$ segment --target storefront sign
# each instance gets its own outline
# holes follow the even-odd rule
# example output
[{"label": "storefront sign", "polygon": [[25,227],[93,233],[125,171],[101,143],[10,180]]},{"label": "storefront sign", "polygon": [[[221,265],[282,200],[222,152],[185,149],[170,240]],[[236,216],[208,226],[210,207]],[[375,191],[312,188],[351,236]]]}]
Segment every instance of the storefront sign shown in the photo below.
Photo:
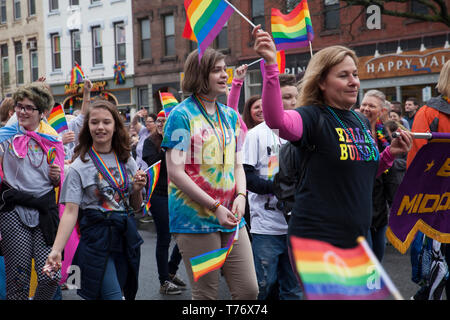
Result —
[{"label": "storefront sign", "polygon": [[[78,84],[74,84],[74,85],[67,84],[69,85],[65,85],[65,94],[76,94],[80,91],[78,90],[83,90],[84,84],[82,83]],[[91,92],[96,92],[105,90],[107,83],[106,81],[98,81],[92,83],[93,86]]]},{"label": "storefront sign", "polygon": [[450,60],[450,49],[432,49],[421,52],[419,51],[411,51],[400,54],[388,54],[375,57],[363,57],[359,58],[359,77],[361,80],[407,76],[431,73],[439,73],[447,60]]}]

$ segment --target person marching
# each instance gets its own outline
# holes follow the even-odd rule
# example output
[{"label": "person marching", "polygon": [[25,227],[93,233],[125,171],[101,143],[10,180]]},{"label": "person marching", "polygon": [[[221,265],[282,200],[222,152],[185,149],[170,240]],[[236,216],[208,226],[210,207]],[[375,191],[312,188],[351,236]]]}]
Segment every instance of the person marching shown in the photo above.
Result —
[{"label": "person marching", "polygon": [[134,299],[138,288],[138,275],[140,259],[140,246],[143,241],[138,233],[133,216],[135,211],[139,210],[142,202],[141,190],[146,184],[146,174],[137,168],[136,162],[131,156],[128,134],[115,106],[108,101],[98,100],[92,104],[87,114],[79,136],[79,143],[74,151],[74,161],[71,165],[61,192],[61,203],[65,203],[65,208],[52,249],[49,255],[44,269],[47,274],[58,271],[61,265],[61,254],[73,229],[78,220],[81,237],[72,264],[80,267],[81,286],[78,290],[78,294],[85,299],[93,300],[97,299],[108,300]]},{"label": "person marching", "polygon": [[217,299],[219,280],[219,270],[212,271],[204,275],[194,282],[190,259],[206,252],[225,247],[234,230],[238,227],[239,235],[222,268],[230,290],[232,299],[256,299],[258,290],[250,243],[243,218],[246,199],[246,185],[245,174],[240,156],[243,141],[240,132],[238,115],[234,110],[217,102],[217,97],[226,93],[228,76],[226,72],[225,57],[222,53],[209,48],[204,53],[200,61],[197,50],[191,53],[186,60],[184,71],[185,75],[182,85],[183,91],[193,94],[172,110],[166,123],[162,147],[166,149],[166,158],[169,181],[169,209],[170,231],[174,234],[189,277],[193,299]]}]

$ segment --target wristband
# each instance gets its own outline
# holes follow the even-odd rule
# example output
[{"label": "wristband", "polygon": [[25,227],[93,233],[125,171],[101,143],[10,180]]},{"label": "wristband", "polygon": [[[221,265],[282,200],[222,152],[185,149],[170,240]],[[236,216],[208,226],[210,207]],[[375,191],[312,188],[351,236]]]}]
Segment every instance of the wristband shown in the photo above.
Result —
[{"label": "wristband", "polygon": [[216,201],[209,209],[210,211],[215,212],[221,204],[221,202],[220,201]]},{"label": "wristband", "polygon": [[236,198],[240,195],[242,195],[246,200],[247,198],[247,197],[245,193],[237,193],[235,198]]}]

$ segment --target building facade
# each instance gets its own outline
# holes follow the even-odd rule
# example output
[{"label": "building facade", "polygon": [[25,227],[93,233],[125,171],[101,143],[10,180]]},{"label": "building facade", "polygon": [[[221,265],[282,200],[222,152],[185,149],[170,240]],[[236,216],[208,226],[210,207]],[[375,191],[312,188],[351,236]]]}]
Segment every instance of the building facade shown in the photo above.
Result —
[{"label": "building facade", "polygon": [[[386,93],[388,99],[402,102],[410,95],[422,101],[436,93],[434,89],[442,65],[450,58],[449,39],[449,27],[441,23],[421,22],[416,20],[380,15],[378,28],[372,28],[368,22],[371,15],[361,6],[346,6],[343,1],[331,0],[308,0],[315,37],[312,45],[313,53],[329,45],[343,45],[354,49],[360,59],[359,66],[361,84],[360,99],[366,90],[376,88]],[[182,37],[186,16],[182,0],[138,0],[133,2],[134,45],[136,71],[135,78],[138,105],[149,106],[151,110],[159,110],[158,90],[166,90],[178,93],[177,98],[182,99],[180,84],[184,62],[189,52],[196,49],[196,44]],[[254,53],[251,32],[253,27],[238,14],[234,13],[212,46],[224,52],[228,57],[226,62],[230,68],[230,76],[235,67],[245,63],[250,63],[260,58]],[[232,4],[255,24],[262,24],[264,30],[270,31],[270,22],[271,8],[277,8],[284,13],[289,13],[301,0],[231,0]],[[286,73],[300,75],[306,68],[311,56],[309,47],[286,50]],[[241,96],[240,107],[252,95],[261,93],[262,81],[259,64],[250,66]],[[414,1],[389,5],[387,9],[426,13],[426,10]]]},{"label": "building facade", "polygon": [[[131,1],[123,0],[52,0],[43,2],[45,43],[46,51],[46,78],[52,89],[56,101],[62,104],[67,112],[75,110],[81,106],[82,98],[82,84],[71,84],[71,72],[76,63],[80,66],[85,76],[93,83],[92,98],[99,95],[115,104],[122,111],[127,111],[135,107],[133,35]],[[123,72],[124,81],[117,81],[117,72]]]},{"label": "building facade", "polygon": [[0,0],[0,101],[4,98],[11,95],[18,87],[26,83],[37,80],[40,76],[44,75],[45,65],[45,47],[43,23],[43,13],[41,3],[43,1],[33,0],[14,0],[12,1]]}]

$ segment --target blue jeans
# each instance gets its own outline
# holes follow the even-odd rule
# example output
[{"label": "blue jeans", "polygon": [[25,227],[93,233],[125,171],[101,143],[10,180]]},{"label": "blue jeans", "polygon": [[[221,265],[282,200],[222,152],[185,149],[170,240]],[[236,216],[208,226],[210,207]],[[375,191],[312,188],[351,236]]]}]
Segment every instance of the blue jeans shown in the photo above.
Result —
[{"label": "blue jeans", "polygon": [[386,244],[386,236],[385,236],[387,228],[387,225],[376,230],[370,229],[368,234],[367,241],[372,250],[379,261],[381,263],[384,256]]},{"label": "blue jeans", "polygon": [[278,280],[279,288],[279,300],[293,300],[302,298],[302,294],[301,289],[290,262],[288,251],[287,235],[272,235],[252,234],[252,246],[256,273],[258,282],[259,291],[258,300],[266,300],[272,288]]},{"label": "blue jeans", "polygon": [[169,249],[171,237],[169,226],[168,197],[153,194],[151,200],[151,209],[152,215],[155,225],[157,235],[156,248],[156,258],[159,277],[161,285],[167,280],[169,280],[169,274],[176,274],[177,270],[182,258],[177,245],[174,246],[171,256],[169,261]]},{"label": "blue jeans", "polygon": [[3,256],[0,256],[0,300],[6,300],[6,282],[5,265]]},{"label": "blue jeans", "polygon": [[122,300],[122,293],[120,285],[118,279],[114,261],[113,257],[109,256],[108,259],[105,270],[104,275],[102,282],[101,293],[101,300]]}]

